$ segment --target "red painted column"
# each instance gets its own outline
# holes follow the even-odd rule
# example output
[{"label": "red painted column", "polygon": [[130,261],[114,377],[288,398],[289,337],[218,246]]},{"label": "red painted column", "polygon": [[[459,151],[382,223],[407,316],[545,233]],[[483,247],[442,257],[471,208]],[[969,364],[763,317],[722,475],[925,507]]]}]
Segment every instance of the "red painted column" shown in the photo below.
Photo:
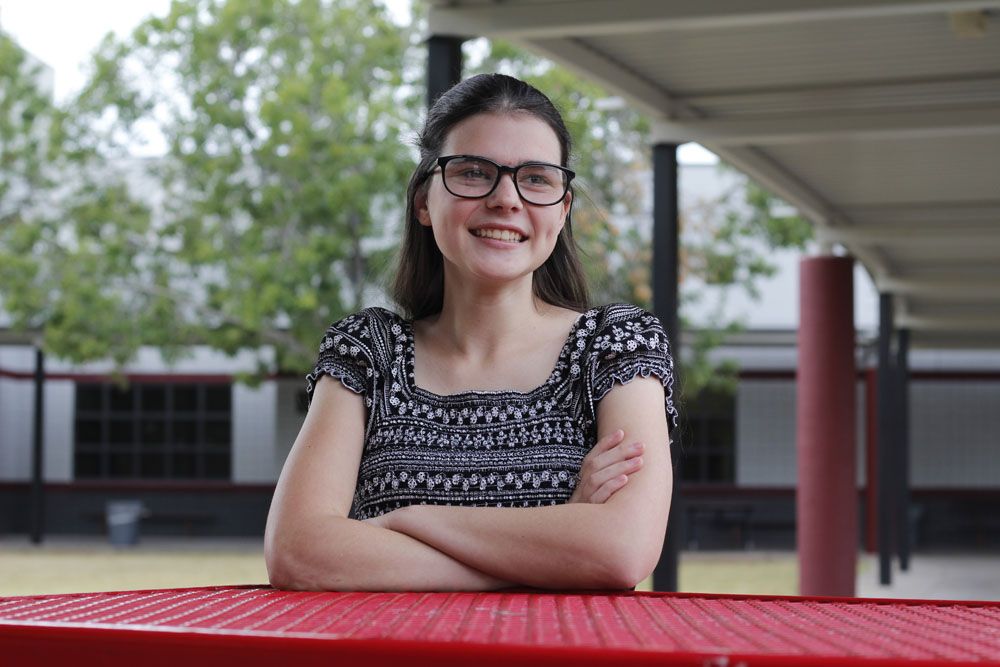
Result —
[{"label": "red painted column", "polygon": [[811,596],[854,596],[858,542],[858,506],[856,460],[856,375],[854,349],[855,333],[853,315],[853,259],[849,257],[820,256],[803,259],[800,264],[800,322],[798,342],[797,399],[797,536],[800,594]]}]

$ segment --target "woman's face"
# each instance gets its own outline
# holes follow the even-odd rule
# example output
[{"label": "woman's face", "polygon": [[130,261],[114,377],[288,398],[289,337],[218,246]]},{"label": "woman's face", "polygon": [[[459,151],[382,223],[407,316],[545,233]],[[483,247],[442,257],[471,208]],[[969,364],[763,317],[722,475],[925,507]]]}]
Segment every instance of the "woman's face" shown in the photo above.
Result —
[{"label": "woman's face", "polygon": [[[563,202],[550,206],[539,206],[526,203],[519,196],[510,173],[504,173],[493,192],[480,200],[455,197],[445,189],[439,168],[431,175],[425,196],[418,195],[415,206],[418,222],[432,228],[435,240],[444,258],[446,280],[478,281],[494,288],[509,281],[530,280],[531,275],[551,254],[570,208],[571,196],[568,192]],[[557,135],[545,121],[527,113],[484,113],[469,117],[454,126],[445,139],[440,156],[473,155],[487,158],[501,165],[514,166],[533,161],[561,164],[561,148]]]}]

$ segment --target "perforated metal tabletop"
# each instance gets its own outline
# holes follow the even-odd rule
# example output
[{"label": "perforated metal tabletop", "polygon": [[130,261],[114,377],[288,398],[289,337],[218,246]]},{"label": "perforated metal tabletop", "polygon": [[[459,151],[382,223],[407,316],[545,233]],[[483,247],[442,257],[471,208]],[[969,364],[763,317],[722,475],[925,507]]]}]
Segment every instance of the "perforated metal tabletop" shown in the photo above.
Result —
[{"label": "perforated metal tabletop", "polygon": [[412,665],[623,664],[714,665],[871,664],[875,665],[1000,664],[1000,603],[638,593],[606,594],[557,594],[533,591],[486,593],[349,593],[287,592],[264,587],[221,587],[0,598],[0,664],[152,665],[205,664],[214,665]]}]

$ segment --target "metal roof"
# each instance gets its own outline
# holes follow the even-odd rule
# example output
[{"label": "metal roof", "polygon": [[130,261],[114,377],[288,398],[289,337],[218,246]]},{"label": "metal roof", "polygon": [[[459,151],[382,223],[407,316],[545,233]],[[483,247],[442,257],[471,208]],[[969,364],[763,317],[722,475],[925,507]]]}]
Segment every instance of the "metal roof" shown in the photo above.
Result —
[{"label": "metal roof", "polygon": [[430,34],[504,38],[590,78],[648,113],[656,122],[656,141],[701,143],[800,209],[814,224],[822,242],[842,247],[862,262],[880,291],[894,294],[895,326],[910,328],[914,347],[1000,347],[1000,0],[851,0],[428,0]]}]

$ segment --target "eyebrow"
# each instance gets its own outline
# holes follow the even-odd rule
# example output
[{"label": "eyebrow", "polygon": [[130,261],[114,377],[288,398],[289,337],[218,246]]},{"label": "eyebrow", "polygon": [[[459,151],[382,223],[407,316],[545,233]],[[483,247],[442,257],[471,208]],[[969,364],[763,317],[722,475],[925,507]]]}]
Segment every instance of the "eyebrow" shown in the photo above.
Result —
[{"label": "eyebrow", "polygon": [[[529,159],[520,161],[516,163],[506,163],[490,157],[471,153],[453,153],[452,155],[483,159],[489,161],[499,164],[503,166],[515,167],[527,164],[543,164],[567,168],[558,161],[553,161],[541,159]],[[448,155],[442,155],[439,157],[448,157]]]}]

